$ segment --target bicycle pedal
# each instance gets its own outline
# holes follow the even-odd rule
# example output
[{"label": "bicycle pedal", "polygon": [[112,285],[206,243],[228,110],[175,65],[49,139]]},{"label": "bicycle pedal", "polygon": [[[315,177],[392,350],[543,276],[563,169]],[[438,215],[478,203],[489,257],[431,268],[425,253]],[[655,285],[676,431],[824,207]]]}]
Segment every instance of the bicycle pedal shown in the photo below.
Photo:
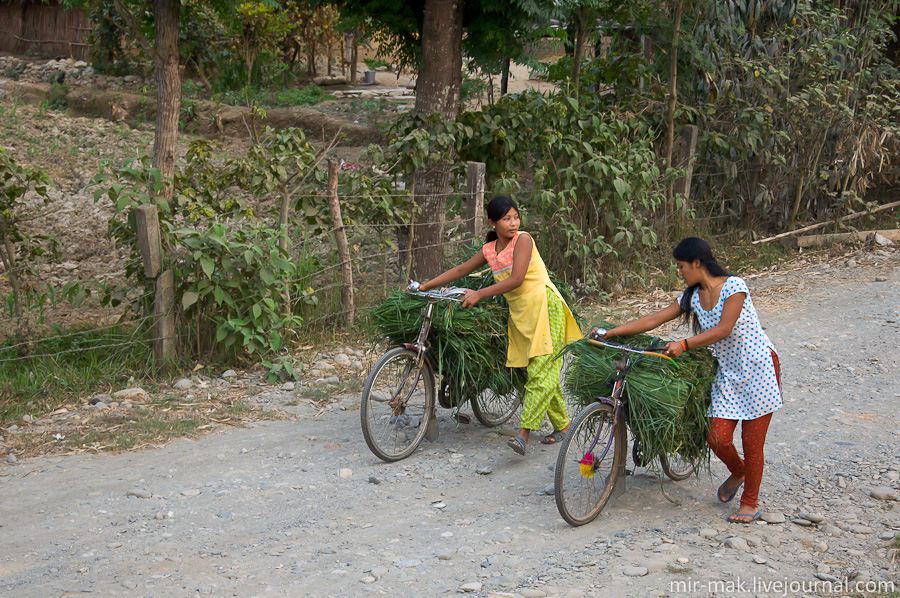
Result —
[{"label": "bicycle pedal", "polygon": [[461,424],[471,424],[471,419],[467,414],[458,413],[453,416],[454,420]]}]

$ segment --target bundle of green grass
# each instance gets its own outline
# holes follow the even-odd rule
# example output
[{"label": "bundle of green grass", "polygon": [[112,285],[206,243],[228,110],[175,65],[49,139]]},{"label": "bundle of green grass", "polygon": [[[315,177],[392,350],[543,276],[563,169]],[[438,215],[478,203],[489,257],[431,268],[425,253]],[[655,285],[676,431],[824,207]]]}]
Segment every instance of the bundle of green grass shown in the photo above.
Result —
[{"label": "bundle of green grass", "polygon": [[[652,356],[644,356],[628,374],[625,392],[628,402],[630,429],[640,444],[646,462],[658,455],[677,452],[685,458],[696,463],[709,463],[709,450],[706,441],[708,430],[707,410],[710,400],[710,389],[717,370],[717,361],[707,348],[692,349],[672,361]],[[572,354],[573,360],[568,369],[565,384],[567,392],[583,405],[588,405],[598,397],[609,396],[616,373],[614,363],[621,359],[622,351],[592,344],[585,339],[568,344],[564,352]],[[666,341],[656,337],[643,334],[616,338],[615,342],[641,348],[663,345]],[[603,328],[615,327],[606,323],[600,323]]]},{"label": "bundle of green grass", "polygon": [[[502,296],[481,301],[473,307],[464,310],[459,302],[440,301],[435,304],[431,333],[429,339],[435,360],[436,373],[444,378],[443,390],[449,403],[455,406],[471,398],[484,389],[490,389],[498,395],[504,395],[516,390],[523,392],[526,376],[524,368],[509,369],[505,367],[508,343],[507,329],[508,307]],[[423,310],[428,300],[397,290],[369,313],[370,322],[395,345],[416,341],[424,317]],[[492,284],[490,272],[483,275],[470,275],[455,282],[454,286],[477,289]]]}]

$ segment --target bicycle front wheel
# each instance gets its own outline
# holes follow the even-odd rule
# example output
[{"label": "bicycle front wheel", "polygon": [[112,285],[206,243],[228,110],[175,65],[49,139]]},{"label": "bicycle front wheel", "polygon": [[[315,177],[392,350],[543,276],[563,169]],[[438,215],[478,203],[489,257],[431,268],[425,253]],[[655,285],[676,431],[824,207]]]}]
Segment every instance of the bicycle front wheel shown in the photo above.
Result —
[{"label": "bicycle front wheel", "polygon": [[401,460],[414,452],[424,437],[430,418],[434,416],[434,375],[428,363],[419,368],[415,351],[400,346],[385,353],[374,366],[367,379],[362,393],[360,413],[362,431],[366,442],[371,451],[382,460],[389,462]]},{"label": "bicycle front wheel", "polygon": [[514,414],[521,404],[519,392],[514,389],[505,395],[499,395],[487,387],[471,400],[472,411],[478,421],[486,427],[497,427],[508,421]]},{"label": "bicycle front wheel", "polygon": [[607,404],[595,402],[581,410],[572,422],[559,450],[555,471],[555,496],[558,509],[565,521],[573,526],[581,526],[594,520],[606,505],[611,497],[618,476],[624,465],[627,448],[627,439],[624,421],[616,422],[614,409]]},{"label": "bicycle front wheel", "polygon": [[677,452],[660,455],[659,459],[662,470],[668,477],[674,481],[682,481],[688,478],[695,471],[695,463],[685,458]]}]

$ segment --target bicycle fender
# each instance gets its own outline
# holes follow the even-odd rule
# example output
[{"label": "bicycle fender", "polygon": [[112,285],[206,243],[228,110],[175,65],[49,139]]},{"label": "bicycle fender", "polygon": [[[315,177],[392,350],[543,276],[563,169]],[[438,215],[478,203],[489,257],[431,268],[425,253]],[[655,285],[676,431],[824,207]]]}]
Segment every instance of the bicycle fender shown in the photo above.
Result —
[{"label": "bicycle fender", "polygon": [[611,397],[597,397],[594,399],[613,408],[615,407],[615,403]]}]

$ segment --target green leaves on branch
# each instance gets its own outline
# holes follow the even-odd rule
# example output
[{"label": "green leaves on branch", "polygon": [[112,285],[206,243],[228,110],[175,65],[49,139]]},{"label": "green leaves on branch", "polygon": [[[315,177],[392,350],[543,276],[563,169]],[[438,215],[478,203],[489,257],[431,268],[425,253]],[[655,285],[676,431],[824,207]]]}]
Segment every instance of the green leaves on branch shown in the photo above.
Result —
[{"label": "green leaves on branch", "polygon": [[203,343],[209,343],[213,329],[217,349],[231,354],[232,359],[247,355],[276,353],[281,350],[292,329],[300,325],[301,319],[291,311],[284,312],[284,297],[297,298],[298,290],[295,279],[296,269],[290,257],[279,245],[283,232],[255,223],[246,222],[237,230],[218,222],[205,230],[181,229],[174,233],[186,251],[179,253],[173,265],[176,275],[176,296],[181,296],[182,317],[202,328],[197,340],[200,350],[210,350]]},{"label": "green leaves on branch", "polygon": [[[118,215],[110,221],[110,232],[133,251],[125,271],[131,288],[108,290],[106,302],[114,304],[131,299],[136,310],[146,314],[153,281],[145,277],[137,247],[133,211],[135,207],[156,202],[166,265],[175,272],[176,302],[185,345],[196,357],[215,357],[233,360],[249,356],[268,355],[281,351],[292,329],[300,325],[300,308],[312,302],[308,272],[298,273],[294,260],[308,263],[282,248],[293,245],[286,236],[293,226],[318,232],[327,225],[327,206],[307,191],[325,176],[314,167],[317,154],[299,129],[265,130],[260,142],[250,147],[244,156],[224,157],[221,148],[206,140],[194,140],[186,156],[186,163],[169,182],[175,189],[171,206],[156,195],[165,183],[146,157],[116,168],[106,162],[93,181],[97,202],[105,196],[115,204]],[[280,209],[287,204],[288,228],[279,227]]]},{"label": "green leaves on branch", "polygon": [[30,262],[36,257],[46,252],[56,253],[56,241],[49,236],[36,234],[30,235],[24,232],[19,226],[25,195],[32,191],[45,204],[49,202],[48,190],[49,178],[44,172],[38,169],[28,169],[18,164],[7,152],[5,148],[0,147],[0,261],[12,287],[11,300],[13,313],[17,316],[21,315],[26,297],[21,283],[23,274],[30,273]]},{"label": "green leaves on branch", "polygon": [[657,235],[648,224],[650,215],[664,200],[666,178],[677,173],[662,173],[657,165],[653,131],[639,119],[626,120],[609,111],[598,112],[593,105],[562,94],[547,96],[532,91],[504,96],[498,103],[473,112],[463,112],[456,121],[448,121],[435,115],[408,114],[396,125],[393,138],[382,159],[410,181],[416,171],[438,161],[447,161],[461,181],[467,161],[485,162],[487,185],[494,193],[512,193],[531,222],[527,227],[538,235],[540,244],[560,249],[544,255],[549,267],[566,278],[597,286],[596,269],[606,256],[656,245]]}]

